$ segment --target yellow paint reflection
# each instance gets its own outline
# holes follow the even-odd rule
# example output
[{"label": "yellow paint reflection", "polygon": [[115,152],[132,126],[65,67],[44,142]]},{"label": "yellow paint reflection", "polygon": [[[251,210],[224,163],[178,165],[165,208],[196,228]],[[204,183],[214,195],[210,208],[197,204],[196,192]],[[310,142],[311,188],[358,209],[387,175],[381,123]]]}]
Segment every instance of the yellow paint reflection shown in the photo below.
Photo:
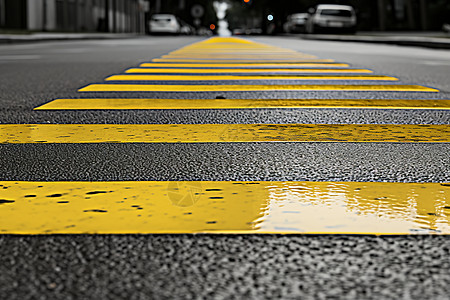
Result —
[{"label": "yellow paint reflection", "polygon": [[281,231],[327,233],[333,232],[348,233],[374,233],[383,234],[425,232],[431,232],[450,233],[450,195],[448,186],[437,184],[393,183],[324,182],[297,183],[289,182],[268,187],[270,191],[269,200],[264,215],[258,220],[260,226],[258,230],[265,232],[274,232]]},{"label": "yellow paint reflection", "polygon": [[450,196],[448,184],[430,183],[315,182],[224,182],[202,181],[195,182],[157,181],[123,182],[15,182],[0,182],[0,232],[19,234],[78,233],[199,233],[203,232],[216,233],[351,233],[390,234],[431,233],[450,234]]}]

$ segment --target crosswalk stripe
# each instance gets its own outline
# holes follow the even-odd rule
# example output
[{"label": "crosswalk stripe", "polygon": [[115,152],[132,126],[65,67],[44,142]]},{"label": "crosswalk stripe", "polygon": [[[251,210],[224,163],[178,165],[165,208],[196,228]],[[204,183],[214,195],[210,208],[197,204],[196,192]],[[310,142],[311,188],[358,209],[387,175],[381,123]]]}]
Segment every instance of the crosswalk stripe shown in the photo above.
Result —
[{"label": "crosswalk stripe", "polygon": [[82,99],[57,99],[51,102],[35,108],[35,110],[54,110],[121,109],[238,109],[261,108],[359,108],[382,109],[450,109],[450,100],[409,100],[393,99],[389,100],[373,99],[325,99],[321,100],[311,99],[145,99],[141,98],[137,99],[127,98],[86,98]]},{"label": "crosswalk stripe", "polygon": [[[450,207],[450,191],[448,184],[430,183],[337,182],[253,181],[142,181],[98,182],[46,182],[0,181],[0,232],[4,234],[139,234],[162,233],[168,234],[185,233],[240,233],[315,234],[319,233],[388,234],[404,234],[433,231],[449,235]],[[429,229],[423,230],[424,223]]]},{"label": "crosswalk stripe", "polygon": [[432,143],[450,143],[450,128],[446,125],[402,125],[380,124],[0,124],[0,143],[7,144],[38,143],[203,143],[234,142],[356,142],[360,143],[373,142]]},{"label": "crosswalk stripe", "polygon": [[182,63],[178,63],[174,62],[170,63],[158,62],[145,62],[138,65],[141,67],[172,67],[179,68],[183,67],[194,68],[209,68],[224,67],[228,68],[237,67],[251,67],[249,68],[262,67],[266,68],[269,67],[279,68],[300,67],[324,67],[328,68],[339,67],[349,67],[350,65],[345,63],[309,62],[275,62],[271,61],[253,62],[232,62],[214,61],[214,62]]},{"label": "crosswalk stripe", "polygon": [[332,63],[335,60],[329,59],[316,59],[312,60],[290,59],[276,59],[272,60],[268,59],[222,59],[180,59],[176,58],[170,59],[156,58],[158,59],[152,59],[152,62],[179,62],[184,63],[188,62],[195,63],[276,63],[280,64],[287,63],[324,63],[328,62]]},{"label": "crosswalk stripe", "polygon": [[128,84],[92,84],[78,90],[81,92],[215,92],[238,91],[391,91],[414,92],[439,92],[439,90],[432,88],[416,85],[172,85]]},{"label": "crosswalk stripe", "polygon": [[261,52],[286,53],[294,53],[300,55],[311,57],[316,57],[313,55],[299,52],[286,48],[282,48],[265,45],[257,46],[253,46],[231,45],[208,46],[204,45],[199,46],[199,45],[192,44],[192,45],[175,50],[167,53],[172,54],[191,52],[203,53],[206,52],[217,52],[232,53],[250,51],[254,51],[257,53]]},{"label": "crosswalk stripe", "polygon": [[[209,55],[204,53],[197,55],[192,54],[164,56],[160,59],[167,60],[171,60],[175,59],[180,60],[201,60],[199,61],[208,60],[213,60],[218,61],[222,60],[226,61],[231,60],[239,60],[237,61],[247,60],[251,62],[255,60],[260,61],[269,61],[273,60],[276,61],[305,61],[305,60],[304,58],[293,55],[285,55],[287,54],[279,55],[272,55],[250,54],[246,55],[242,54],[236,55],[221,55],[211,54]],[[306,60],[307,61],[316,62],[322,62],[315,59],[313,60],[311,59]]]},{"label": "crosswalk stripe", "polygon": [[213,37],[191,45],[186,46],[183,48],[193,47],[201,45],[210,45],[215,46],[215,44],[221,44],[218,46],[222,47],[224,43],[225,44],[235,45],[238,44],[245,44],[252,46],[259,46],[272,47],[272,46],[255,42],[250,40],[241,38],[233,37]]},{"label": "crosswalk stripe", "polygon": [[353,81],[357,80],[372,81],[372,80],[379,81],[397,81],[398,79],[390,76],[376,75],[134,75],[126,74],[124,75],[115,75],[107,77],[104,81],[227,81],[232,80],[236,81],[249,80],[338,80]]},{"label": "crosswalk stripe", "polygon": [[265,62],[256,63],[258,62],[250,63],[225,63],[221,62],[211,63],[141,63],[139,67],[154,67],[161,68],[159,67],[190,68],[240,68],[244,67],[253,68],[282,68],[315,67],[334,68],[349,67],[349,64],[343,63],[313,63],[309,62],[295,63],[286,62],[282,63],[277,63],[265,61]]},{"label": "crosswalk stripe", "polygon": [[246,53],[259,54],[265,55],[266,54],[280,55],[281,54],[291,55],[295,55],[299,57],[316,58],[315,56],[298,52],[292,50],[286,49],[281,49],[266,47],[235,47],[237,46],[229,47],[225,47],[221,46],[220,48],[214,47],[206,47],[202,47],[190,48],[186,48],[173,51],[163,55],[161,57],[178,55],[191,54],[203,54],[201,53],[210,54],[214,54],[237,55],[241,53],[246,54]]},{"label": "crosswalk stripe", "polygon": [[215,74],[220,74],[253,73],[263,74],[278,73],[295,73],[299,74],[308,73],[340,73],[344,74],[349,73],[373,73],[373,71],[366,69],[350,69],[322,68],[310,69],[302,68],[296,69],[292,68],[282,69],[267,68],[249,69],[250,68],[242,69],[209,69],[187,68],[131,68],[127,70],[126,69],[125,73],[145,73],[149,74],[154,73],[178,73],[182,74],[187,73]]},{"label": "crosswalk stripe", "polygon": [[280,58],[282,59],[287,57],[290,58],[306,59],[313,60],[319,58],[311,58],[301,54],[295,52],[285,51],[278,51],[257,49],[253,50],[252,49],[244,50],[239,50],[231,49],[228,51],[211,51],[205,48],[205,51],[198,50],[196,51],[186,51],[174,52],[160,56],[160,58],[185,58],[188,56],[192,55],[200,57],[203,55],[207,56],[220,57],[218,58],[227,57],[235,57],[239,59],[243,56],[253,56],[265,58],[274,57]]},{"label": "crosswalk stripe", "polygon": [[161,56],[160,58],[194,58],[192,56],[203,58],[203,57],[214,58],[218,57],[221,58],[235,58],[240,59],[249,57],[252,58],[257,57],[266,58],[274,57],[283,59],[287,57],[291,58],[306,59],[312,60],[317,58],[304,57],[304,55],[300,55],[294,52],[284,51],[274,51],[252,50],[232,50],[224,52],[225,51],[211,51],[185,51],[177,53],[173,53]]}]

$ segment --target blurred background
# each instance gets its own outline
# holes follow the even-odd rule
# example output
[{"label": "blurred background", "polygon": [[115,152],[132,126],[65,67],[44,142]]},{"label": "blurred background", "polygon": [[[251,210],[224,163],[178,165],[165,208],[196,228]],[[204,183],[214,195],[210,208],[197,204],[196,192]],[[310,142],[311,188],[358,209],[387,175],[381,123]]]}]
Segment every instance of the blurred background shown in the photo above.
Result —
[{"label": "blurred background", "polygon": [[[319,4],[335,4],[351,6],[355,11],[357,22],[355,30],[362,31],[440,31],[447,28],[445,24],[450,23],[450,0],[330,0],[326,1],[312,0],[232,0],[220,1],[198,0],[0,0],[0,29],[3,33],[38,32],[97,32],[120,33],[164,33],[164,26],[174,26],[167,33],[208,35],[217,33],[220,28],[230,33],[238,34],[274,34],[304,32],[304,23],[314,12],[314,8]],[[161,29],[155,29],[160,25]]]}]

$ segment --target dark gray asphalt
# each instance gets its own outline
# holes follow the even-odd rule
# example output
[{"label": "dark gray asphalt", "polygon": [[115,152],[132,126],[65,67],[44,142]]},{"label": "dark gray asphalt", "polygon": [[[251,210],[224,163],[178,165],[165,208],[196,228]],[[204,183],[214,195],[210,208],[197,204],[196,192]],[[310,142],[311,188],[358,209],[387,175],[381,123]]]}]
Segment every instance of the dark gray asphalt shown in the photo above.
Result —
[{"label": "dark gray asphalt", "polygon": [[448,237],[436,236],[379,237],[367,236],[207,236],[202,235],[148,236],[91,236],[79,235],[75,236],[21,237],[13,236],[0,236],[1,264],[0,291],[3,299],[261,299],[449,299],[450,242]]},{"label": "dark gray asphalt", "polygon": [[4,145],[0,146],[0,165],[5,166],[1,178],[6,180],[57,181],[150,180],[206,180],[226,180],[259,180],[338,181],[449,182],[449,167],[450,163],[449,146],[444,144],[358,143],[270,143],[139,144],[46,144]]},{"label": "dark gray asphalt", "polygon": [[[229,299],[236,298],[271,299],[275,298],[334,299],[450,299],[450,236],[410,236],[388,237],[354,236],[271,236],[155,235],[137,236],[131,235],[77,236],[0,236],[0,299],[93,299],[206,298]],[[433,182],[450,181],[450,146],[443,144],[272,143],[246,143],[220,144],[120,144],[0,145],[0,180],[317,180]],[[200,39],[186,38],[151,37],[144,39],[62,42],[0,46],[0,123],[317,123],[450,124],[449,112],[440,110],[407,111],[336,109],[274,109],[157,111],[90,111],[44,112],[31,109],[54,98],[69,97],[111,96],[106,93],[75,93],[79,87],[95,82],[100,82],[106,77]],[[450,99],[449,67],[450,53],[446,51],[405,47],[310,41],[274,37],[255,40],[286,47],[374,70],[376,74],[397,76],[406,84],[420,84],[439,88],[442,93],[357,93],[353,92],[293,93],[191,93],[134,93],[133,97],[178,98],[214,98],[219,95],[228,98],[363,98]]]}]

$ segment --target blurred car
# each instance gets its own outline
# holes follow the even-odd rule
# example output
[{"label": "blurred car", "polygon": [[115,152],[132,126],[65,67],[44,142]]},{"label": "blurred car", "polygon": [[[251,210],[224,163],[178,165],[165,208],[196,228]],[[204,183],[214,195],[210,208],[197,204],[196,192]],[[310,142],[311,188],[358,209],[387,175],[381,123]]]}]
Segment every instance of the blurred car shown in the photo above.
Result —
[{"label": "blurred car", "polygon": [[192,26],[180,19],[177,19],[180,25],[180,33],[184,35],[193,35],[195,32],[195,30],[193,26]]},{"label": "blurred car", "polygon": [[235,28],[235,30],[234,28],[232,32],[233,34],[234,35],[244,35],[245,33],[245,29],[241,28]]},{"label": "blurred car", "polygon": [[352,33],[356,32],[356,27],[357,23],[356,14],[353,7],[345,5],[319,5],[310,11],[310,16],[307,20],[305,26],[307,33],[334,32],[345,32]]},{"label": "blurred car", "polygon": [[259,35],[263,33],[263,30],[260,28],[248,28],[250,29],[246,29],[245,32],[246,35]]},{"label": "blurred car", "polygon": [[212,36],[213,34],[213,32],[209,29],[205,27],[200,27],[197,31],[197,35],[204,36]]},{"label": "blurred car", "polygon": [[149,32],[152,34],[180,34],[181,32],[181,25],[175,15],[169,14],[153,14],[149,22]]},{"label": "blurred car", "polygon": [[233,35],[261,35],[263,32],[264,31],[260,28],[237,28],[232,31]]},{"label": "blurred car", "polygon": [[309,16],[309,14],[305,13],[300,13],[296,14],[288,15],[286,23],[283,26],[284,31],[287,33],[299,33],[304,32],[305,28],[305,23]]}]

